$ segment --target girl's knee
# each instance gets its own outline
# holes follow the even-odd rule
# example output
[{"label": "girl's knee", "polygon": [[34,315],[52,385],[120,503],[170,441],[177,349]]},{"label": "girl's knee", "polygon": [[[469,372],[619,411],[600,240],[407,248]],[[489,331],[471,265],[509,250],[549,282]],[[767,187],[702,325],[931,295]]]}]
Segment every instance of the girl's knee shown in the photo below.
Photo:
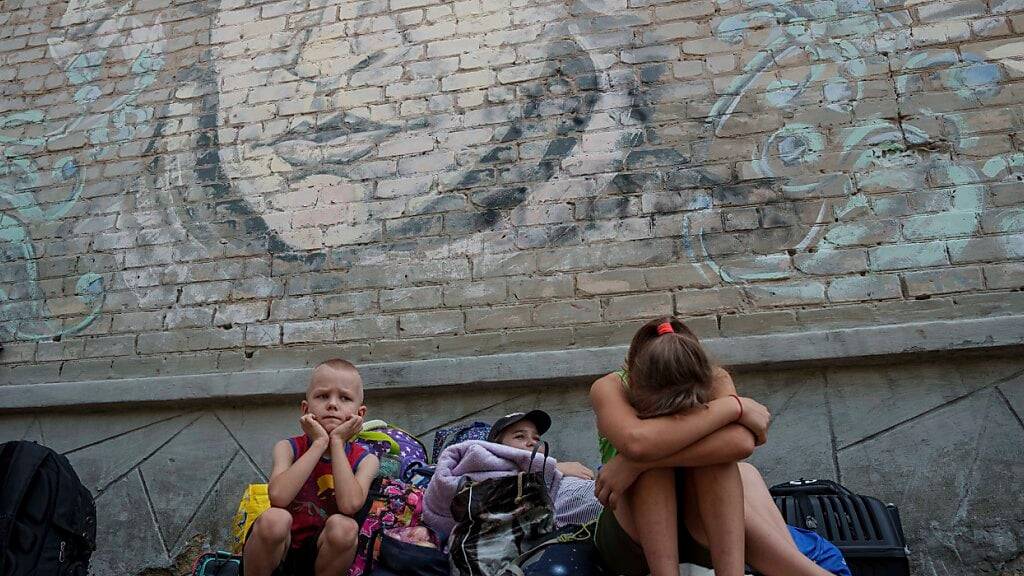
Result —
[{"label": "girl's knee", "polygon": [[646,486],[658,486],[669,485],[674,486],[674,469],[670,468],[654,468],[645,471],[639,475],[635,483],[642,483]]},{"label": "girl's knee", "polygon": [[746,462],[740,462],[738,465],[741,475],[744,479],[759,480],[763,483],[763,479],[756,467]]},{"label": "girl's knee", "polygon": [[280,508],[269,508],[258,517],[252,529],[253,533],[259,538],[268,542],[277,543],[286,540],[290,535],[292,523],[292,516],[287,510]]},{"label": "girl's knee", "polygon": [[358,541],[359,526],[353,519],[343,515],[337,514],[328,517],[323,532],[324,541],[333,548],[342,549],[354,548]]}]

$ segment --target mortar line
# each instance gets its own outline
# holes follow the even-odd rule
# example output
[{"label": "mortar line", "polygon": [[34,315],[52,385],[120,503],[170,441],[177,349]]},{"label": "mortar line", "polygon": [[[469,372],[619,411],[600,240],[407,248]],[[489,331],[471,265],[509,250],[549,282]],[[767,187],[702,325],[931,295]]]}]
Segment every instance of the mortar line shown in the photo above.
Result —
[{"label": "mortar line", "polygon": [[160,542],[166,556],[170,561],[170,554],[158,519],[156,515],[151,496],[147,484],[140,468],[137,467],[133,469],[137,472],[141,482],[146,500],[148,509],[154,524]]},{"label": "mortar line", "polygon": [[1005,394],[997,385],[996,392],[1006,405],[1007,407],[1018,422],[1022,429],[1024,429],[1024,420],[1014,407]]},{"label": "mortar line", "polygon": [[190,515],[187,521],[182,526],[181,531],[175,539],[173,548],[177,549],[186,532],[204,505],[209,499],[211,495],[218,487],[222,479],[238,457],[240,450],[236,450],[225,466],[220,472]]},{"label": "mortar line", "polygon": [[72,454],[82,450],[126,435],[155,425],[169,421],[175,418],[178,418],[188,413],[187,412],[174,414],[168,417],[146,423],[140,426],[126,430],[117,434],[94,441],[72,449],[62,453],[64,455]]},{"label": "mortar line", "polygon": [[886,434],[898,428],[923,418],[931,414],[960,402],[979,392],[987,390],[1014,379],[1024,374],[1024,369],[974,390],[964,394],[909,418],[903,420],[842,447],[838,449],[841,451],[864,443]]},{"label": "mortar line", "polygon": [[216,411],[214,411],[213,415],[227,432],[228,434],[236,444],[241,452],[248,460],[262,479],[265,481],[268,479],[253,457],[248,452],[233,433],[231,430],[224,422]]},{"label": "mortar line", "polygon": [[200,414],[187,423],[173,434],[165,441],[140,460],[132,465],[129,470],[113,479],[102,487],[97,489],[97,497],[102,494],[112,485],[129,475],[133,470],[138,468],[157,452],[176,438],[182,432],[198,420],[202,416]]},{"label": "mortar line", "polygon": [[831,398],[832,392],[831,383],[828,374],[828,370],[822,370],[823,379],[825,382],[825,388],[826,408],[829,427],[830,442],[831,448],[831,456],[836,482],[842,484],[842,474],[838,459],[838,451],[839,451],[835,428]]},{"label": "mortar line", "polygon": [[530,394],[526,393],[503,399],[492,404],[483,407],[477,410],[462,415],[421,432],[417,435],[425,435],[460,421],[478,414],[506,402],[523,398]]}]

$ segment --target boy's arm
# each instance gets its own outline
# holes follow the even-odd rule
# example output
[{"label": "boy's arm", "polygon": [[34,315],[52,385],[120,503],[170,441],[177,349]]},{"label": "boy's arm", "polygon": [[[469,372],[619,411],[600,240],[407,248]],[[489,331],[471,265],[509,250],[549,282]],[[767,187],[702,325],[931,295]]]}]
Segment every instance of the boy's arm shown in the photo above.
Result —
[{"label": "boy's arm", "polygon": [[341,513],[351,517],[358,513],[365,502],[371,484],[379,468],[379,461],[375,455],[371,454],[366,455],[357,466],[357,470],[353,471],[345,451],[346,444],[362,428],[363,418],[358,415],[353,415],[330,432],[330,449],[335,487],[335,497],[338,508]]},{"label": "boy's arm", "polygon": [[733,398],[713,399],[707,407],[655,418],[640,419],[629,401],[618,375],[611,374],[596,381],[591,387],[590,396],[597,419],[598,430],[624,456],[635,461],[653,461],[673,454],[736,420],[739,415],[739,407]]},{"label": "boy's arm", "polygon": [[304,454],[293,462],[293,453],[292,448],[288,440],[283,440],[276,443],[273,449],[273,466],[271,475],[268,485],[268,495],[272,507],[285,508],[292,502],[312,472],[317,462],[327,448],[327,440],[317,439]]},{"label": "boy's arm", "polygon": [[375,454],[368,454],[362,458],[355,471],[352,470],[344,449],[344,442],[332,442],[331,450],[332,468],[335,480],[335,497],[338,508],[342,514],[351,517],[357,514],[363,506],[366,500],[370,486],[379,469],[379,461]]}]

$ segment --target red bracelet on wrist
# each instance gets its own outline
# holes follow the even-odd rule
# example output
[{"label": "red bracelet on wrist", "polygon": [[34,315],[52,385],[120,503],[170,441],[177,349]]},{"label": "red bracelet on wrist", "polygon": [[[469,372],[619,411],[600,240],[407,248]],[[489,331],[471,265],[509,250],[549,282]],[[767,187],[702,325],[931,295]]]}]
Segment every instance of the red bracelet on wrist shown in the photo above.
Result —
[{"label": "red bracelet on wrist", "polygon": [[739,397],[735,394],[731,394],[730,396],[734,398],[737,402],[739,406],[739,415],[737,416],[736,421],[742,419],[743,411],[743,406],[742,402]]}]

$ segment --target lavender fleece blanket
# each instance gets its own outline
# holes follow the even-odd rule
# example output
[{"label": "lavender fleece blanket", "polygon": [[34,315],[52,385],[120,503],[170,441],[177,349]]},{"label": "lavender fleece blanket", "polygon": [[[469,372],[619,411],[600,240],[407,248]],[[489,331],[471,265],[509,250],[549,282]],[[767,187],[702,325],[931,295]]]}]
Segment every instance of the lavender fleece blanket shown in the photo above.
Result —
[{"label": "lavender fleece blanket", "polygon": [[[531,453],[523,450],[485,441],[473,440],[449,446],[439,456],[435,472],[425,492],[423,517],[426,524],[439,532],[449,534],[455,525],[450,508],[463,475],[474,481],[512,475],[529,469]],[[562,480],[562,474],[556,468],[557,460],[549,457],[547,461],[545,480],[550,496],[554,502]],[[539,454],[533,465],[534,472],[540,470],[544,458]]]}]

